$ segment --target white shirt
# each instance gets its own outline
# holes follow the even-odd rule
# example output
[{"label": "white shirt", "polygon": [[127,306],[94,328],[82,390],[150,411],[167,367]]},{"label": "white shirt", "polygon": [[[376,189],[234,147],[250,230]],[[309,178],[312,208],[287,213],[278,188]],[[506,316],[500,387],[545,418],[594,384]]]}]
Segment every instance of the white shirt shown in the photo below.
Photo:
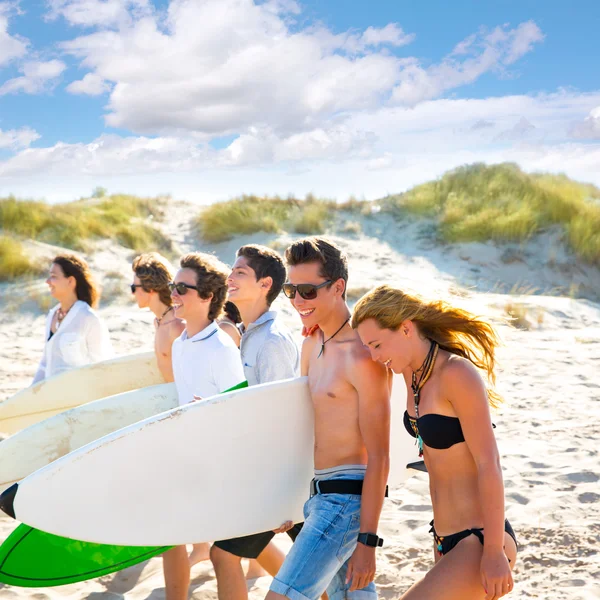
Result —
[{"label": "white shirt", "polygon": [[186,329],[172,344],[172,361],[174,377],[180,405],[186,404],[194,400],[194,396],[204,399],[223,392],[246,380],[245,379],[239,351],[232,339],[219,328],[214,320],[209,326],[192,337],[188,338]]},{"label": "white shirt", "polygon": [[49,340],[50,330],[53,318],[60,306],[59,304],[49,311],[46,321],[45,336],[46,341],[42,358],[34,378],[33,383],[37,382],[67,370],[111,358],[114,354],[107,327],[95,311],[85,301],[77,300],[64,318],[57,330]]}]

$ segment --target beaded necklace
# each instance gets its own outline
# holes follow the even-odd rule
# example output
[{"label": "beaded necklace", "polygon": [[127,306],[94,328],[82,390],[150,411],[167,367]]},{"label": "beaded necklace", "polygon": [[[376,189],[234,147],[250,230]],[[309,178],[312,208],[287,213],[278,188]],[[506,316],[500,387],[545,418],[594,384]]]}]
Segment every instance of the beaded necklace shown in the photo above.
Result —
[{"label": "beaded necklace", "polygon": [[[419,456],[423,456],[423,440],[419,433],[418,428],[420,394],[421,390],[430,377],[433,370],[439,347],[436,341],[431,341],[431,345],[427,355],[422,365],[417,371],[412,373],[412,379],[411,386],[413,394],[415,413],[415,419],[411,421],[411,425],[417,437],[417,441],[419,449]],[[417,373],[421,374],[417,379]]]}]

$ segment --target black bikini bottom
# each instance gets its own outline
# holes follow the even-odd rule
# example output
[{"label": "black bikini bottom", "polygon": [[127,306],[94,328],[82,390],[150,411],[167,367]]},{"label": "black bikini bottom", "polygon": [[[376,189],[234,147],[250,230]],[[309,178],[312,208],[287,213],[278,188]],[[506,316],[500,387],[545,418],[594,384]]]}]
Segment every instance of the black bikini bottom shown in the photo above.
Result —
[{"label": "black bikini bottom", "polygon": [[[481,528],[466,529],[460,532],[441,537],[437,535],[434,526],[434,521],[431,521],[430,525],[431,525],[430,533],[433,533],[437,551],[440,555],[444,555],[451,551],[459,542],[470,535],[474,535],[478,538],[482,545],[484,544],[484,538],[483,529]],[[505,520],[505,530],[512,538],[517,546],[518,545],[514,531],[508,520]]]}]

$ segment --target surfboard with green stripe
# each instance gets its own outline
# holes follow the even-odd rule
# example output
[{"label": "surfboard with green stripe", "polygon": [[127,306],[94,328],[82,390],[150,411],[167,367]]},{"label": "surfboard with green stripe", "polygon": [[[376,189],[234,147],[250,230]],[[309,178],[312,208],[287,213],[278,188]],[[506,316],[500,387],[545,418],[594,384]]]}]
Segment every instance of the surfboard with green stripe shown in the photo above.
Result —
[{"label": "surfboard with green stripe", "polygon": [[49,587],[79,582],[109,574],[137,564],[167,551],[171,547],[138,547],[116,546],[88,543],[57,536],[20,524],[0,547],[0,582],[21,587]]},{"label": "surfboard with green stripe", "polygon": [[[138,564],[163,553],[171,548],[170,546],[152,546],[146,547],[109,545],[84,542],[59,536],[39,530],[21,523],[11,534],[0,547],[0,582],[14,586],[27,587],[50,587],[79,582],[113,573]],[[245,381],[225,391],[231,391],[247,387],[249,383]]]}]

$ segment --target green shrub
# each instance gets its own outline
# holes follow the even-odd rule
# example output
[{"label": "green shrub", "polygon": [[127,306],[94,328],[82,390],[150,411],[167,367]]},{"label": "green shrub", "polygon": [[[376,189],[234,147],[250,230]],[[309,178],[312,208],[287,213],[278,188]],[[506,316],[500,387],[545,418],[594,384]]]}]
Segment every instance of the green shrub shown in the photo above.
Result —
[{"label": "green shrub", "polygon": [[22,244],[17,240],[11,237],[4,235],[0,235],[0,281],[9,281],[17,277],[24,275],[40,275],[44,270],[38,265],[30,260],[25,253]]},{"label": "green shrub", "polygon": [[151,221],[162,219],[164,200],[116,194],[109,197],[92,200],[81,200],[65,204],[51,205],[40,201],[19,200],[12,196],[0,200],[0,228],[5,232],[76,250],[85,250],[88,240],[104,238],[114,239],[123,245],[136,251],[169,250],[172,243],[154,225]]},{"label": "green shrub", "polygon": [[200,235],[206,241],[212,243],[224,241],[239,235],[245,235],[259,232],[276,233],[287,230],[305,234],[313,234],[322,233],[329,222],[333,211],[337,205],[332,201],[316,199],[309,195],[304,201],[293,198],[283,199],[276,197],[243,196],[229,201],[212,204],[204,209],[196,219],[196,225]]},{"label": "green shrub", "polygon": [[600,264],[600,190],[594,186],[573,181],[564,175],[526,174],[515,164],[507,163],[492,166],[476,163],[447,172],[440,179],[417,186],[405,193],[383,199],[379,203],[383,210],[427,216],[436,219],[442,239],[452,242],[523,241],[553,225],[561,226],[572,249],[578,256],[591,263]]}]

